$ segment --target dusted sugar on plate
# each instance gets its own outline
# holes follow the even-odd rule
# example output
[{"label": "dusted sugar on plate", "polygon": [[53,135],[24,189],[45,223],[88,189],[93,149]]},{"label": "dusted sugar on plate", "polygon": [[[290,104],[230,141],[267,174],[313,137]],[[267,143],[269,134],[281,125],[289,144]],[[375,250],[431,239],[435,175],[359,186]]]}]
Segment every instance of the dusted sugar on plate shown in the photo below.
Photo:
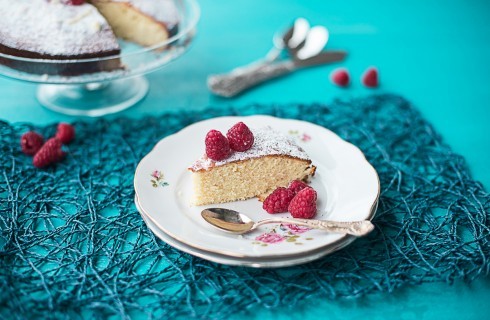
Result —
[{"label": "dusted sugar on plate", "polygon": [[[278,187],[284,187],[294,180],[306,180],[314,175],[316,168],[304,150],[295,143],[292,139],[269,127],[250,130],[253,135],[253,143],[249,149],[244,151],[235,151],[231,149],[228,156],[221,160],[214,160],[209,157],[208,145],[206,144],[207,153],[192,164],[189,168],[193,176],[193,197],[190,202],[194,205],[200,205],[229,202],[256,197],[263,199],[271,192]],[[228,137],[232,138],[229,130]]]}]

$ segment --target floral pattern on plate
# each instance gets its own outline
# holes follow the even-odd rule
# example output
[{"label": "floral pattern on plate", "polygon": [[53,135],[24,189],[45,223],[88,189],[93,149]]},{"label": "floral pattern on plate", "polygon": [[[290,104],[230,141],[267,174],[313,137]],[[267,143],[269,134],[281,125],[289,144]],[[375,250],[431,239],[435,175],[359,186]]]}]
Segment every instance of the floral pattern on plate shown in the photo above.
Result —
[{"label": "floral pattern on plate", "polygon": [[298,139],[303,142],[309,142],[312,138],[310,135],[304,132],[300,132],[299,130],[289,130],[288,133],[290,135],[297,139]]},{"label": "floral pattern on plate", "polygon": [[266,246],[269,244],[274,244],[282,242],[294,243],[296,245],[302,245],[301,240],[305,240],[309,241],[315,239],[312,237],[304,237],[304,233],[312,229],[306,227],[290,224],[280,224],[275,226],[271,231],[265,232],[258,236],[254,238],[253,244],[257,245]]},{"label": "floral pattern on plate", "polygon": [[165,187],[169,185],[169,183],[165,181],[164,180],[164,175],[162,171],[154,170],[150,175],[152,179],[150,180],[152,184],[153,187],[155,188],[160,187],[158,186]]}]

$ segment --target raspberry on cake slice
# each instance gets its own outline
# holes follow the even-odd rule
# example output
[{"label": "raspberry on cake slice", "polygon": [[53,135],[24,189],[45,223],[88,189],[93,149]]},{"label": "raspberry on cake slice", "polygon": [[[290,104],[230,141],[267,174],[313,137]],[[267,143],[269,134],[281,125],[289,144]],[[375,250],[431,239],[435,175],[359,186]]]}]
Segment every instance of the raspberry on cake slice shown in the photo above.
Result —
[{"label": "raspberry on cake slice", "polygon": [[253,134],[247,126],[242,122],[235,124],[229,131],[228,129],[227,136],[231,149],[242,152],[250,149],[254,142],[254,138]]},{"label": "raspberry on cake slice", "polygon": [[[304,150],[296,144],[293,140],[269,127],[255,129],[249,128],[253,136],[252,139],[245,126],[239,123],[234,128],[227,138],[234,141],[227,144],[236,148],[236,143],[244,145],[249,149],[242,151],[231,150],[228,157],[218,160],[214,160],[206,153],[189,167],[192,174],[194,193],[191,201],[193,205],[200,205],[222,203],[257,197],[263,200],[267,194],[279,187],[287,187],[292,180],[305,180],[314,175],[316,168]],[[215,144],[225,147],[224,153],[228,152],[225,143],[221,142]],[[222,141],[222,137],[214,139],[217,141]],[[215,153],[222,154],[213,149]],[[249,148],[250,140],[252,144]]]}]

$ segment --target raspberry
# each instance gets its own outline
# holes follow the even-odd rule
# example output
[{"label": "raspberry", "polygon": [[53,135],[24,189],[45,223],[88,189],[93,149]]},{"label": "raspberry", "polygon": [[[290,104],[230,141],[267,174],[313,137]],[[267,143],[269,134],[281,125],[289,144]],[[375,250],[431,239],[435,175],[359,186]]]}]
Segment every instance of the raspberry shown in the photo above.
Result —
[{"label": "raspberry", "polygon": [[331,81],[335,84],[339,86],[344,87],[348,86],[350,81],[350,76],[347,70],[343,68],[341,68],[334,70],[331,74]]},{"label": "raspberry", "polygon": [[368,68],[362,77],[362,82],[366,87],[370,87],[373,88],[378,86],[379,84],[378,76],[378,72],[376,68],[372,67],[370,68]]},{"label": "raspberry", "polygon": [[30,155],[35,155],[38,151],[43,146],[44,142],[44,138],[39,134],[35,132],[31,131],[30,132],[24,133],[21,137],[21,144],[22,150],[25,154]]},{"label": "raspberry", "polygon": [[317,194],[315,190],[309,187],[298,192],[298,194],[293,198],[288,207],[288,210],[294,218],[299,218],[310,219],[316,214],[317,208],[316,204]]},{"label": "raspberry", "polygon": [[74,139],[75,135],[75,131],[73,126],[69,124],[65,123],[59,123],[55,137],[60,140],[63,144],[67,144],[71,142]]},{"label": "raspberry", "polygon": [[62,151],[61,146],[62,148],[62,142],[56,138],[52,138],[48,140],[36,154],[33,159],[34,166],[40,168],[45,167],[51,164],[59,161],[65,157],[66,153]]},{"label": "raspberry", "polygon": [[300,180],[295,180],[289,183],[288,189],[289,189],[296,195],[297,193],[305,188],[309,188],[309,186],[304,182]]},{"label": "raspberry", "polygon": [[64,3],[68,5],[72,5],[74,6],[81,5],[85,3],[85,0],[64,0]]},{"label": "raspberry", "polygon": [[229,156],[230,152],[229,142],[225,136],[219,131],[215,130],[212,130],[207,133],[205,140],[206,151],[206,155],[213,160],[217,161],[225,159]]},{"label": "raspberry", "polygon": [[254,138],[253,134],[247,126],[242,122],[238,122],[231,128],[227,131],[227,136],[231,149],[242,152],[247,150],[251,148],[254,142]]},{"label": "raspberry", "polygon": [[294,193],[289,189],[282,187],[280,187],[275,190],[264,200],[263,205],[263,209],[271,214],[276,213],[288,212],[288,207],[291,201],[294,197]]}]

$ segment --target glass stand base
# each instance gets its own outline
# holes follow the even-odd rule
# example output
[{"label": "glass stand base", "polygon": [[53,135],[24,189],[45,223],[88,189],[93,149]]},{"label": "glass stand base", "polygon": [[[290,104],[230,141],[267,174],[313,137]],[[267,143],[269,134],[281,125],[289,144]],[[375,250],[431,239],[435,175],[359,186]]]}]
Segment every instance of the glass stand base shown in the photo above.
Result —
[{"label": "glass stand base", "polygon": [[97,117],[121,111],[126,109],[132,106],[144,98],[148,92],[149,84],[145,77],[140,76],[106,82],[100,82],[81,85],[53,85],[51,84],[39,85],[37,93],[38,101],[45,107],[53,111],[69,115]]}]

